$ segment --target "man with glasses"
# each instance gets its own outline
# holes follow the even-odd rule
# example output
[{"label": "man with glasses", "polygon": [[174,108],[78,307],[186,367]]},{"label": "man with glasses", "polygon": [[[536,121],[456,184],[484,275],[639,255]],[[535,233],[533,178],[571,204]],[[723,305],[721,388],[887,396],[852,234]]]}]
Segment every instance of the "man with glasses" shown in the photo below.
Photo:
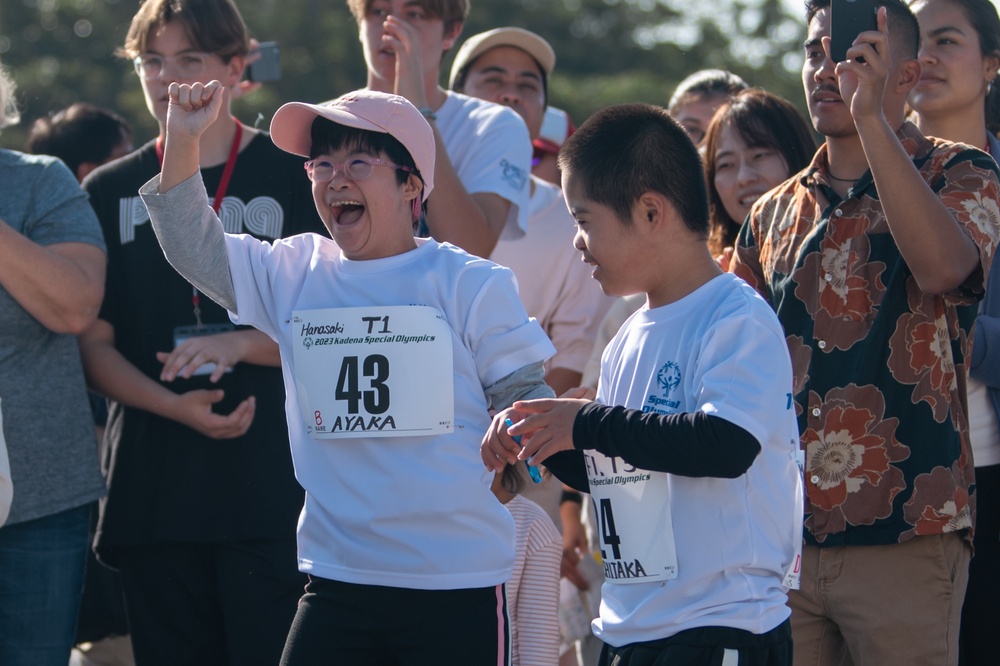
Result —
[{"label": "man with glasses", "polygon": [[89,384],[110,399],[108,475],[109,491],[95,543],[101,560],[121,570],[136,658],[139,664],[276,664],[306,578],[297,571],[295,529],[303,497],[292,471],[283,406],[284,398],[277,346],[257,330],[232,327],[226,312],[177,274],[164,259],[138,195],[139,187],[160,171],[170,83],[220,82],[228,89],[225,110],[200,140],[201,170],[208,193],[228,230],[270,240],[307,231],[323,231],[309,196],[310,186],[299,160],[275,148],[268,136],[238,122],[228,110],[229,91],[239,83],[248,51],[248,32],[232,0],[145,0],[134,18],[120,54],[133,60],[149,111],[159,123],[160,137],[135,152],[92,173],[84,182],[110,248],[105,299],[97,322],[80,339]]},{"label": "man with glasses", "polygon": [[437,149],[434,195],[428,199],[423,235],[450,242],[475,255],[489,257],[499,239],[521,238],[527,225],[531,147],[523,121],[512,111],[468,96],[445,90],[439,85],[441,59],[455,45],[469,10],[469,0],[346,0],[357,22],[367,68],[367,89],[405,96],[424,116],[434,130]]}]

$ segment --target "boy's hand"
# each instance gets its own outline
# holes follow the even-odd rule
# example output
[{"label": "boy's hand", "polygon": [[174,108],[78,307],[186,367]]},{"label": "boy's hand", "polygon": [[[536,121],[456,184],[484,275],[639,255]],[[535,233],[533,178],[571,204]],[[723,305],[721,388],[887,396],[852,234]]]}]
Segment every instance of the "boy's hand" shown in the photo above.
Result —
[{"label": "boy's hand", "polygon": [[164,366],[160,375],[160,381],[171,382],[179,376],[189,380],[201,366],[214,362],[215,368],[208,379],[213,383],[217,383],[223,376],[227,369],[234,367],[242,359],[245,347],[244,338],[244,331],[232,331],[218,334],[193,337],[186,340],[169,352],[157,352],[156,357]]},{"label": "boy's hand", "polygon": [[251,396],[245,399],[228,415],[216,414],[211,407],[223,399],[224,393],[221,389],[207,390],[197,389],[173,396],[170,413],[170,417],[208,437],[215,439],[230,439],[239,437],[246,433],[252,423],[255,412],[255,398]]},{"label": "boy's hand", "polygon": [[197,140],[211,124],[215,122],[224,103],[225,89],[219,81],[214,80],[206,84],[199,83],[185,84],[171,83],[168,89],[169,101],[166,126],[168,137],[185,138]]},{"label": "boy's hand", "polygon": [[[241,79],[236,86],[233,87],[230,92],[232,100],[237,100],[263,87],[263,83],[256,81],[252,81],[245,79]],[[259,61],[261,57],[260,48],[260,42],[255,38],[250,38],[249,43],[249,52],[245,59],[245,67],[248,67],[255,62]]]},{"label": "boy's hand", "polygon": [[412,25],[403,19],[394,15],[389,15],[384,22],[385,32],[382,37],[383,43],[395,53],[395,93],[405,98],[418,108],[423,108],[428,106],[424,84],[424,65],[419,31]]},{"label": "boy's hand", "polygon": [[513,408],[516,412],[528,415],[507,430],[507,436],[521,435],[524,447],[517,455],[517,460],[528,460],[537,465],[556,452],[574,449],[572,436],[575,419],[579,411],[591,401],[583,399],[541,399],[515,402]]},{"label": "boy's hand", "polygon": [[515,422],[522,416],[512,408],[508,408],[494,415],[490,426],[483,438],[481,444],[481,457],[488,471],[493,472],[501,471],[505,465],[517,463],[517,456],[522,447],[507,433],[508,428],[505,422],[508,418]]}]

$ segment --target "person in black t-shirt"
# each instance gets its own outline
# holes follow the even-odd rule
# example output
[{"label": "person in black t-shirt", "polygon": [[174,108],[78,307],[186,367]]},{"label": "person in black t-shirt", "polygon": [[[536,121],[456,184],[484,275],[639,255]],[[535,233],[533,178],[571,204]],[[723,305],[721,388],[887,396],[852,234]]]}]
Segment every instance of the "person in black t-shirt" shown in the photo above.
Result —
[{"label": "person in black t-shirt", "polygon": [[[159,122],[161,138],[94,172],[84,182],[110,248],[105,299],[97,323],[82,336],[81,348],[90,385],[111,400],[106,464],[109,486],[95,543],[100,559],[121,571],[137,663],[277,664],[306,577],[297,571],[295,530],[304,495],[293,475],[283,409],[284,396],[277,345],[258,331],[231,325],[226,312],[180,277],[163,258],[137,190],[158,171],[169,83],[220,80],[230,89],[239,84],[248,51],[248,32],[232,0],[146,0],[133,20],[121,54],[133,60],[151,113]],[[230,115],[227,109],[201,139],[202,175],[227,230],[269,239],[323,229],[311,204],[308,179],[297,160],[274,147],[268,136],[242,124]]]}]

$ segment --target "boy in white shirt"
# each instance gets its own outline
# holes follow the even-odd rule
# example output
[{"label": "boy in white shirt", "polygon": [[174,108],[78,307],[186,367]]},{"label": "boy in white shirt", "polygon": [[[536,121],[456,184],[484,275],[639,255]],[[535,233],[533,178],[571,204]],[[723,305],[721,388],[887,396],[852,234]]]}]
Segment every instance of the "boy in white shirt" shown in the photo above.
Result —
[{"label": "boy in white shirt", "polygon": [[[742,280],[721,272],[707,249],[707,196],[697,152],[684,130],[663,108],[639,104],[610,107],[594,115],[567,141],[560,154],[564,194],[578,226],[575,243],[607,295],[645,294],[646,304],[625,323],[603,355],[597,402],[569,398],[520,401],[497,415],[480,451],[489,470],[520,460],[543,461],[563,481],[592,494],[596,507],[606,580],[594,633],[605,642],[600,663],[620,666],[738,664],[785,666],[792,663],[787,588],[796,584],[798,551],[801,543],[802,489],[797,465],[798,435],[791,399],[792,369],[780,326],[770,307]],[[523,451],[510,437],[522,435]]]},{"label": "boy in white shirt", "polygon": [[433,128],[437,151],[434,177],[438,190],[428,202],[422,233],[454,244],[475,255],[488,258],[500,238],[510,239],[522,237],[527,226],[529,203],[528,178],[531,166],[531,145],[524,122],[511,110],[442,88],[439,82],[441,60],[457,41],[469,10],[469,0],[345,0],[357,22],[367,69],[367,89],[402,95],[416,107]]},{"label": "boy in white shirt", "polygon": [[140,190],[166,255],[178,271],[229,310],[233,319],[259,328],[279,343],[287,396],[286,409],[296,476],[307,494],[298,529],[299,567],[311,577],[284,650],[281,664],[348,663],[438,664],[442,648],[461,655],[469,663],[509,663],[509,640],[503,584],[510,578],[514,560],[514,525],[509,513],[494,499],[474,446],[489,423],[487,408],[502,409],[518,397],[552,394],[542,382],[542,363],[554,350],[537,324],[522,310],[510,271],[430,239],[414,239],[412,226],[434,184],[434,135],[415,107],[400,96],[357,90],[326,105],[287,103],[274,115],[270,136],[281,149],[305,157],[317,211],[335,241],[308,233],[268,244],[243,235],[224,234],[197,177],[197,137],[221,106],[216,82],[171,87],[163,172]]}]

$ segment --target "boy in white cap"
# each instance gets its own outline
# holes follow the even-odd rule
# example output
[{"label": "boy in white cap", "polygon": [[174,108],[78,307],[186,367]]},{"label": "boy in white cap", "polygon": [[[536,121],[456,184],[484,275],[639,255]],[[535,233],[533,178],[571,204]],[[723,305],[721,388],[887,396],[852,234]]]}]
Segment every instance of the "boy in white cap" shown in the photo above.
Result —
[{"label": "boy in white cap", "polygon": [[437,149],[434,178],[438,189],[427,205],[424,231],[438,240],[450,242],[477,256],[489,257],[498,239],[522,237],[527,224],[531,149],[524,124],[517,115],[504,108],[443,89],[439,83],[441,59],[457,41],[469,9],[469,0],[346,0],[357,22],[367,68],[367,89],[405,96],[432,126]]},{"label": "boy in white cap", "polygon": [[489,425],[488,408],[503,409],[519,396],[552,394],[542,382],[542,362],[554,351],[537,324],[526,316],[508,270],[431,239],[413,238],[412,226],[434,184],[435,136],[416,108],[400,96],[357,90],[326,105],[286,104],[275,115],[270,129],[276,146],[305,157],[317,211],[335,241],[308,233],[271,244],[223,232],[197,175],[198,136],[218,112],[221,98],[214,83],[171,86],[163,171],[140,190],[166,255],[179,271],[229,310],[234,320],[256,326],[279,342],[286,388],[290,442],[298,480],[307,492],[299,527],[299,566],[311,576],[282,656],[282,664],[345,663],[440,663],[443,648],[462,656],[463,663],[508,663],[509,651],[504,589],[513,565],[514,534],[511,516],[494,498],[476,455],[479,438]]}]

